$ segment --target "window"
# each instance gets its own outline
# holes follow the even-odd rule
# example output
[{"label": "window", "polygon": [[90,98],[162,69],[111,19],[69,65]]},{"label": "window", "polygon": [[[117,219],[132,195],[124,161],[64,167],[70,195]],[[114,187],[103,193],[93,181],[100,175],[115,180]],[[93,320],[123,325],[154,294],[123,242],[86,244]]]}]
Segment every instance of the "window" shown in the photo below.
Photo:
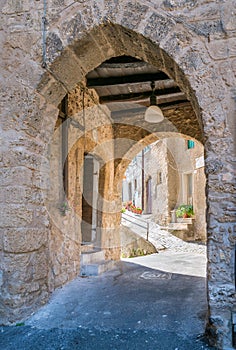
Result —
[{"label": "window", "polygon": [[193,140],[187,140],[187,148],[190,149],[194,148],[195,144]]}]

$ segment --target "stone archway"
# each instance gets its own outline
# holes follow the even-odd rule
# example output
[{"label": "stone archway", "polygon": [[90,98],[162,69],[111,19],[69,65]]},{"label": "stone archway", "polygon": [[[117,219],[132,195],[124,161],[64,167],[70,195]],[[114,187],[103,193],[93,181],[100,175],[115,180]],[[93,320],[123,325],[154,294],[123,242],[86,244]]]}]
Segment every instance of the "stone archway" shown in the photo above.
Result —
[{"label": "stone archway", "polygon": [[[11,159],[4,157],[4,162],[9,168],[9,172],[4,172],[6,187],[9,180],[18,178],[14,168],[17,164],[22,173],[23,183],[34,197],[33,205],[24,188],[24,193],[18,192],[16,198],[22,201],[23,207],[15,208],[13,204],[6,212],[4,224],[5,229],[3,243],[4,261],[2,291],[4,310],[3,322],[10,321],[28,313],[47,299],[50,291],[74,277],[78,271],[77,265],[66,279],[59,274],[55,285],[55,269],[51,268],[58,241],[51,250],[52,236],[49,217],[44,205],[45,175],[41,166],[47,153],[47,148],[50,143],[58,113],[58,105],[64,96],[74,88],[78,82],[82,81],[86,74],[108,58],[128,53],[158,67],[176,80],[191,102],[195,113],[195,121],[200,127],[200,136],[205,144],[206,157],[208,216],[208,274],[209,324],[212,338],[221,346],[231,344],[232,328],[231,316],[235,299],[233,260],[235,237],[233,233],[233,218],[231,213],[233,184],[232,169],[232,136],[228,129],[227,112],[223,105],[228,98],[226,91],[222,96],[222,84],[215,85],[213,77],[218,71],[213,48],[205,41],[199,40],[199,35],[186,29],[183,24],[175,21],[164,11],[158,12],[155,8],[143,23],[143,15],[148,13],[148,6],[137,5],[135,11],[139,19],[130,19],[128,14],[121,16],[121,10],[117,8],[118,20],[113,19],[108,9],[106,21],[104,16],[85,16],[86,7],[78,16],[79,3],[62,12],[55,24],[49,28],[47,47],[47,69],[41,78],[42,72],[35,58],[34,64],[38,67],[28,90],[22,87],[18,89],[20,105],[14,108],[20,111],[21,123],[16,115],[16,126],[9,125],[10,121],[4,122],[6,142],[4,148],[6,154],[10,150]],[[10,141],[11,128],[15,129],[19,136],[17,148],[12,151]],[[22,305],[27,305],[20,315],[18,313]],[[22,135],[26,138],[23,143],[23,153],[21,148],[22,144]],[[26,101],[27,108],[21,103]],[[117,24],[111,23],[111,17]],[[66,272],[70,266],[64,266]],[[19,267],[15,273],[15,266]]]}]

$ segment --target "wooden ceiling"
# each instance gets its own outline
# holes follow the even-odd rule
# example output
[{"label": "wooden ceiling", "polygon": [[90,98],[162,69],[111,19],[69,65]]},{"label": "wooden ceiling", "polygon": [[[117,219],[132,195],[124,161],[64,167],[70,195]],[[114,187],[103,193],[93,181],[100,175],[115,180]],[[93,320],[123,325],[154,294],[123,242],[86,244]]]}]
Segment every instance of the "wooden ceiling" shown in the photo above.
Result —
[{"label": "wooden ceiling", "polygon": [[119,56],[104,62],[98,67],[87,74],[87,87],[95,89],[99,97],[100,104],[106,104],[114,116],[129,111],[129,113],[139,113],[144,111],[150,105],[151,86],[151,82],[155,81],[155,94],[157,99],[157,103],[161,109],[167,109],[175,107],[179,105],[189,104],[189,102],[184,94],[177,85],[174,80],[170,79],[166,74],[147,63],[129,56]]}]

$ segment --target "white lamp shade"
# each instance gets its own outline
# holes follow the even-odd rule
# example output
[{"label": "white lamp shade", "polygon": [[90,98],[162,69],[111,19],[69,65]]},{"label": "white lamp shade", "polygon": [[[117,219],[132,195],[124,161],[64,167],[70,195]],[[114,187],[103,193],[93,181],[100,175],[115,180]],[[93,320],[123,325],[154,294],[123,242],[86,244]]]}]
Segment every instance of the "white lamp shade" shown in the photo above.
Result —
[{"label": "white lamp shade", "polygon": [[150,123],[158,123],[164,120],[164,117],[162,112],[160,108],[156,105],[152,105],[148,107],[145,113],[145,118],[144,116],[145,121],[149,122]]}]

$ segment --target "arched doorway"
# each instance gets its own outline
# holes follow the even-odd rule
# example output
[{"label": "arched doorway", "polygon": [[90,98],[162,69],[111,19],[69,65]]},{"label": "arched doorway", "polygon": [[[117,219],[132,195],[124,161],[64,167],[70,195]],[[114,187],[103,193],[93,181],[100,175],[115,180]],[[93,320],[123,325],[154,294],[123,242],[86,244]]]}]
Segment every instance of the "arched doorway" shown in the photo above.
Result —
[{"label": "arched doorway", "polygon": [[[164,13],[161,17],[167,22],[165,35],[158,35],[164,31],[159,27],[161,22],[156,20],[155,31],[151,23],[144,34],[141,30],[136,32],[123,27],[119,24],[103,23],[98,30],[93,22],[90,30],[83,28],[82,38],[77,36],[81,34],[77,29],[69,39],[61,24],[61,31],[51,27],[48,34],[48,65],[47,70],[42,78],[35,78],[33,86],[37,86],[37,93],[34,92],[36,100],[32,100],[33,110],[38,112],[42,121],[39,140],[49,146],[58,114],[58,105],[66,94],[74,89],[77,83],[82,81],[86,74],[111,57],[120,56],[125,54],[146,61],[157,67],[175,80],[191,102],[192,109],[194,113],[185,129],[186,134],[205,141],[206,159],[206,169],[208,177],[207,189],[208,213],[208,234],[211,238],[208,243],[209,274],[208,283],[210,314],[210,328],[219,343],[229,344],[232,333],[232,324],[231,315],[233,308],[233,256],[234,240],[232,236],[232,220],[224,220],[227,210],[216,204],[218,194],[222,192],[226,197],[231,190],[221,182],[225,179],[232,186],[233,181],[223,169],[231,169],[231,158],[222,162],[218,156],[233,149],[230,142],[224,142],[225,136],[223,130],[219,141],[216,129],[212,132],[211,128],[214,120],[221,125],[222,119],[219,114],[224,115],[224,110],[217,111],[217,96],[208,96],[207,91],[214,91],[214,84],[210,78],[212,72],[206,73],[207,63],[200,59],[202,52],[206,50],[197,39],[197,35],[190,33],[181,25],[175,24]],[[62,284],[75,276],[78,272],[78,267],[76,254],[78,250],[78,238],[75,234],[73,243],[69,234],[70,245],[62,259],[69,256],[66,264],[55,273],[57,253],[65,243],[65,237],[47,220],[51,217],[45,213],[39,218],[40,226],[45,229],[50,239],[46,239],[40,251],[35,254],[32,247],[24,252],[32,257],[31,262],[34,261],[35,271],[40,261],[44,262],[45,270],[42,274],[39,287],[45,292],[33,293],[31,297],[35,306],[48,296],[49,291]],[[191,45],[184,51],[179,50],[179,45],[185,45],[174,38],[177,32],[185,37],[189,35],[193,43],[197,43],[198,50],[194,62],[194,72],[192,63],[189,59]],[[225,232],[228,238],[227,249],[227,254],[220,255],[222,243],[220,239],[220,232]],[[217,332],[217,328],[223,328],[224,318],[228,319],[226,337]],[[203,70],[210,80],[207,85],[201,84],[201,74]],[[173,124],[178,126],[178,130],[182,130],[183,120],[177,117]],[[27,303],[27,293],[29,286],[22,293],[22,299]],[[219,259],[225,268],[219,270],[217,265]],[[41,182],[36,191],[40,193],[44,190]],[[45,209],[45,205],[40,202],[39,206],[41,213]],[[225,296],[221,297],[225,283],[227,286]],[[74,9],[70,8],[66,10],[72,17]],[[60,17],[59,23],[66,25],[66,20]],[[37,171],[41,166],[42,158],[36,166]],[[67,24],[67,28],[73,27],[73,21]],[[216,185],[215,175],[220,182],[220,186]],[[6,283],[5,297],[7,297],[8,285]],[[34,223],[36,223],[39,217],[35,215]],[[115,133],[119,132],[119,127],[115,127]],[[71,265],[77,266],[70,272]],[[60,43],[59,47],[55,47],[55,42]],[[131,131],[128,127],[123,133]],[[14,260],[15,255],[7,257]],[[77,231],[72,228],[70,234]],[[67,42],[64,49],[62,42]],[[11,317],[16,317],[12,310]],[[228,307],[225,311],[225,301]],[[112,220],[107,216],[106,221]],[[213,296],[218,295],[219,300]],[[165,40],[168,35],[170,40]],[[94,55],[94,49],[98,54]],[[203,123],[200,121],[203,115]],[[209,192],[213,197],[209,198]],[[118,159],[116,166],[120,163]],[[28,207],[29,203],[25,198]],[[36,279],[36,274],[32,279]]]}]

